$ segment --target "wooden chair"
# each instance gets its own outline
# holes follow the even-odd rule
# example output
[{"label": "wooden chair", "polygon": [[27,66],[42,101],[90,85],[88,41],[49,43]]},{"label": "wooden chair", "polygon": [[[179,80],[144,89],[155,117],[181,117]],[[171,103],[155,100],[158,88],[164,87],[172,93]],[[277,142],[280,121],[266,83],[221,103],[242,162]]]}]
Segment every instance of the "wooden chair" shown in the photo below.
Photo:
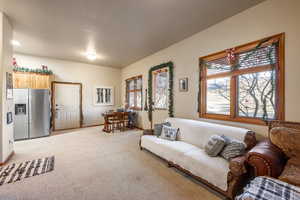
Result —
[{"label": "wooden chair", "polygon": [[129,128],[129,113],[128,112],[124,112],[124,120],[123,118],[124,122],[124,127],[125,129]]},{"label": "wooden chair", "polygon": [[125,129],[125,113],[123,112],[120,112],[116,113],[116,114],[118,121],[118,128],[120,131],[124,131]]},{"label": "wooden chair", "polygon": [[119,125],[119,118],[117,113],[113,113],[110,118],[109,121],[109,122],[111,125],[111,132],[115,133],[114,132],[114,130],[118,129]]},{"label": "wooden chair", "polygon": [[114,115],[107,115],[105,121],[106,119],[106,123],[105,123],[107,127],[106,128],[107,131],[105,131],[109,133],[112,132],[114,129],[115,118]]}]

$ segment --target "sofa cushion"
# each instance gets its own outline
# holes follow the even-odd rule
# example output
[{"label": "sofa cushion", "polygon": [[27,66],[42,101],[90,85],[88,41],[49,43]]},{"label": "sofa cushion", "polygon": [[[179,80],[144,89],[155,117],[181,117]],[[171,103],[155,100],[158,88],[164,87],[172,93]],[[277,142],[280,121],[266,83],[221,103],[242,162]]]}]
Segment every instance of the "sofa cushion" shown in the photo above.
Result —
[{"label": "sofa cushion", "polygon": [[300,158],[297,158],[295,157],[288,160],[286,165],[282,173],[279,177],[279,179],[283,181],[294,185],[300,187]]},{"label": "sofa cushion", "polygon": [[177,137],[178,129],[179,128],[175,128],[163,125],[162,132],[160,136],[160,138],[165,139],[172,141],[175,141]]},{"label": "sofa cushion", "polygon": [[163,158],[176,164],[189,171],[193,174],[203,179],[225,191],[227,190],[227,175],[229,171],[229,162],[224,159],[220,157],[211,157],[206,154],[205,151],[193,145],[180,141],[171,141],[162,139],[155,136],[146,135],[141,137],[141,145],[142,147]]},{"label": "sofa cushion", "polygon": [[170,126],[172,125],[168,122],[164,122],[166,123],[155,124],[154,127],[154,133],[158,138],[161,134],[163,125]]},{"label": "sofa cushion", "polygon": [[244,140],[245,136],[250,130],[247,129],[234,127],[223,125],[201,121],[177,118],[167,118],[166,121],[171,123],[173,128],[174,127],[179,128],[178,140],[186,142],[190,144],[192,144],[201,148],[204,149],[204,147],[207,142],[212,135],[221,135],[223,134],[231,138],[236,139],[242,141]]},{"label": "sofa cushion", "polygon": [[225,141],[221,136],[217,135],[212,135],[214,136],[211,136],[209,140],[205,146],[205,152],[210,156],[216,157],[214,156],[216,156],[221,152],[225,145]]},{"label": "sofa cushion", "polygon": [[207,181],[213,185],[225,191],[227,190],[227,175],[229,171],[229,162],[223,158],[221,157],[211,157],[207,155],[203,149],[198,148],[198,149],[191,150],[185,153],[183,157],[182,158],[181,167],[189,171],[193,174]]},{"label": "sofa cushion", "polygon": [[188,151],[197,149],[199,148],[195,146],[181,141],[171,141],[162,139],[155,136],[145,135],[147,136],[142,136],[141,141],[141,145],[142,147],[163,158],[176,164],[180,165],[184,153],[188,152]]}]

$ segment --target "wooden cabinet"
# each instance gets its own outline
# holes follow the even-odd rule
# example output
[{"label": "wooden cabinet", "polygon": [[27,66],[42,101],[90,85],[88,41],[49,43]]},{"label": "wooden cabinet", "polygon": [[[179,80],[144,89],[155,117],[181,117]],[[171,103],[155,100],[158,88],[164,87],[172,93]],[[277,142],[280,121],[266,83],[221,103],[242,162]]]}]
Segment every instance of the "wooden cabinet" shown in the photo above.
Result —
[{"label": "wooden cabinet", "polygon": [[13,84],[14,88],[23,88],[42,89],[51,89],[51,83],[53,79],[53,75],[47,75],[34,73],[20,72],[14,72],[13,75]]}]

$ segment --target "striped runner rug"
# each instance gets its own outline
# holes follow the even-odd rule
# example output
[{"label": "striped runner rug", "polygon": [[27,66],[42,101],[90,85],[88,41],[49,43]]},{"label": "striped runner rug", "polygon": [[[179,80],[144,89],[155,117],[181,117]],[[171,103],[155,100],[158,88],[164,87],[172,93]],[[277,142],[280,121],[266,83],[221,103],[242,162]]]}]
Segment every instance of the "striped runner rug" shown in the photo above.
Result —
[{"label": "striped runner rug", "polygon": [[14,163],[7,166],[0,166],[0,185],[12,183],[22,180],[22,179],[31,177],[39,175],[50,172],[54,170],[55,156],[50,156],[52,157],[47,157],[29,161],[26,161],[18,164]]}]

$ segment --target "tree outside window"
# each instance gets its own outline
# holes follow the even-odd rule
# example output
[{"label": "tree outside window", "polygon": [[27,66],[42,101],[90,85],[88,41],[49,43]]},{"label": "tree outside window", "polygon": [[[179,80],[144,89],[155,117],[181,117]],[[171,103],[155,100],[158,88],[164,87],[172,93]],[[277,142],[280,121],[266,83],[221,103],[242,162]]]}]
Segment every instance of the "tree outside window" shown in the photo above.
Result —
[{"label": "tree outside window", "polygon": [[167,109],[168,105],[168,91],[169,85],[168,87],[169,81],[169,74],[167,68],[159,70],[152,72],[154,73],[153,80],[154,88],[153,92],[154,100],[154,108],[157,109]]}]

